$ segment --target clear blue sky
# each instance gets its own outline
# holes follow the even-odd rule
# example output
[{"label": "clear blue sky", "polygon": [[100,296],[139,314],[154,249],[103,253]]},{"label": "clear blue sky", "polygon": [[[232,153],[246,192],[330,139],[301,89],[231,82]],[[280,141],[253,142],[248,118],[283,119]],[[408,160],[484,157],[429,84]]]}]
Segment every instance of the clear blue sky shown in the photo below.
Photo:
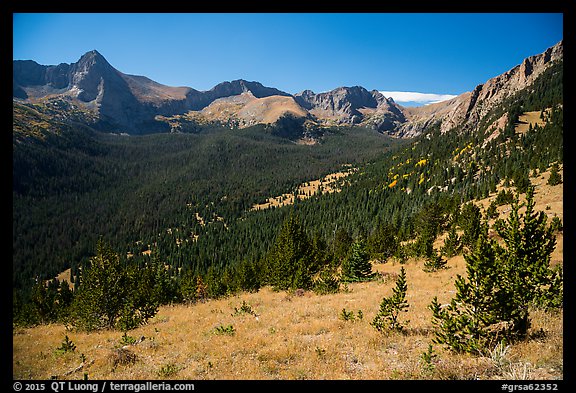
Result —
[{"label": "clear blue sky", "polygon": [[238,79],[254,80],[293,94],[308,88],[318,93],[339,87],[359,85],[369,89],[445,94],[460,94],[517,65],[526,57],[539,53],[563,39],[563,15],[530,13],[442,14],[360,14],[317,13],[229,14],[45,14],[13,14],[13,59],[31,59],[46,65],[75,62],[86,52],[96,48],[116,69],[128,74],[144,75],[160,83],[172,86],[187,86],[206,91],[222,81]]}]

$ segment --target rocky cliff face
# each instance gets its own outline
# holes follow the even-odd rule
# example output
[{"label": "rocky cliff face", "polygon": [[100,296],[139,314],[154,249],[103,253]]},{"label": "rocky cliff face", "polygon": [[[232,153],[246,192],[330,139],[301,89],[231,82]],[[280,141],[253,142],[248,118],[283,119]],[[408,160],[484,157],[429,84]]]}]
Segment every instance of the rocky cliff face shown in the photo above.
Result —
[{"label": "rocky cliff face", "polygon": [[399,136],[415,136],[421,134],[426,127],[434,123],[440,123],[441,132],[446,132],[457,126],[463,125],[467,128],[473,127],[492,109],[517,92],[533,84],[537,77],[543,73],[553,62],[563,58],[563,41],[547,49],[544,53],[526,58],[522,63],[514,68],[479,85],[471,92],[466,92],[451,100],[416,108],[406,108],[404,112],[406,115],[407,121],[398,127],[396,131]]},{"label": "rocky cliff face", "polygon": [[[563,42],[558,43],[541,54],[527,58],[521,64],[502,74],[451,100],[414,108],[404,108],[375,90],[369,91],[359,86],[337,88],[331,91],[317,94],[308,89],[293,96],[274,88],[264,86],[260,83],[241,80],[220,83],[208,91],[200,91],[187,87],[171,87],[160,84],[145,77],[124,74],[112,67],[100,53],[93,51],[84,54],[77,63],[46,66],[29,61],[13,61],[13,95],[15,99],[34,101],[48,97],[60,97],[82,105],[104,123],[111,124],[120,131],[131,133],[143,133],[167,131],[171,127],[155,118],[159,115],[168,117],[193,112],[198,116],[207,116],[208,120],[225,118],[229,124],[234,123],[248,125],[267,122],[287,113],[321,124],[332,125],[360,125],[401,137],[415,137],[434,124],[439,124],[443,133],[457,126],[473,127],[493,108],[518,91],[528,86],[553,62],[563,57]],[[220,102],[212,106],[209,111],[202,111],[219,99],[249,94],[255,100],[273,97],[267,100],[245,102],[246,109],[233,100]],[[215,113],[219,108],[227,113]],[[230,113],[232,103],[236,109]],[[234,116],[240,116],[235,123]]]},{"label": "rocky cliff face", "polygon": [[376,90],[369,91],[359,86],[352,87],[340,87],[328,92],[316,94],[310,90],[306,90],[294,96],[295,100],[304,108],[306,108],[317,121],[328,124],[344,125],[363,124],[372,127],[380,131],[389,131],[396,125],[405,121],[401,108],[392,99],[388,99]]}]

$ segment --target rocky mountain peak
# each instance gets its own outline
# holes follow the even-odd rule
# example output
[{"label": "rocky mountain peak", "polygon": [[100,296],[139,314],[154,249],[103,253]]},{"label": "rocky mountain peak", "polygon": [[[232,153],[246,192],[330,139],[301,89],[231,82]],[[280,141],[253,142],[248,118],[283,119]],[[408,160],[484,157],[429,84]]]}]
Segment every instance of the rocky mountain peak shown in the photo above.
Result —
[{"label": "rocky mountain peak", "polygon": [[80,100],[86,102],[90,102],[95,100],[102,101],[107,90],[113,91],[123,96],[126,95],[122,90],[129,90],[127,84],[117,70],[111,66],[105,58],[97,50],[92,50],[81,57],[78,62],[71,65],[69,80],[69,85],[70,93],[76,96]]},{"label": "rocky mountain peak", "polygon": [[[200,91],[186,87],[171,87],[159,84],[145,77],[124,74],[117,70],[95,49],[86,53],[75,63],[46,66],[30,61],[13,61],[13,97],[19,99],[33,99],[60,96],[84,103],[96,116],[124,132],[135,133],[146,133],[166,130],[165,124],[156,121],[156,115],[167,116],[181,115],[191,111],[201,111],[220,98],[239,96],[248,93],[256,99],[277,97],[273,99],[252,102],[246,111],[235,110],[234,113],[244,115],[243,121],[247,124],[258,119],[248,118],[251,113],[294,113],[315,123],[333,125],[348,125],[357,124],[399,136],[410,137],[419,135],[431,124],[440,123],[443,133],[459,125],[474,125],[495,106],[511,95],[531,84],[552,62],[563,57],[563,41],[542,53],[528,58],[514,68],[479,85],[473,90],[448,101],[415,108],[403,108],[376,90],[369,91],[362,86],[338,87],[330,91],[316,94],[311,89],[292,95],[272,87],[267,87],[258,82],[241,79],[223,82],[206,91]],[[239,103],[230,101],[219,106],[228,108]],[[263,107],[256,109],[256,102]],[[265,118],[277,118],[271,115]]]},{"label": "rocky mountain peak", "polygon": [[93,64],[100,63],[109,65],[108,61],[96,50],[92,50],[88,52],[87,52],[83,55],[82,55],[77,63],[78,64],[88,63]]}]

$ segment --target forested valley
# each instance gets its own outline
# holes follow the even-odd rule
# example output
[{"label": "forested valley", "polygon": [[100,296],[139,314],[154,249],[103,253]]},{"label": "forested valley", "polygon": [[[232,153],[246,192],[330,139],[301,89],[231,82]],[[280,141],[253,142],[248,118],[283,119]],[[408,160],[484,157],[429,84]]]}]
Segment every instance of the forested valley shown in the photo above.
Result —
[{"label": "forested valley", "polygon": [[[458,128],[442,134],[436,125],[414,140],[399,140],[357,126],[325,128],[315,145],[303,145],[277,135],[268,126],[255,126],[242,130],[211,126],[194,133],[129,136],[102,133],[71,123],[53,123],[56,132],[36,135],[23,132],[13,133],[13,278],[15,323],[26,325],[73,319],[87,330],[112,326],[126,331],[144,323],[158,305],[220,297],[240,291],[255,291],[267,284],[278,290],[314,289],[320,293],[338,290],[340,282],[369,279],[362,266],[366,260],[404,260],[411,255],[436,260],[447,254],[462,252],[462,248],[435,250],[432,244],[440,233],[459,230],[462,244],[472,250],[481,233],[481,214],[467,202],[489,196],[501,182],[524,194],[530,187],[529,176],[563,164],[562,64],[550,67],[529,89],[522,90],[486,115],[476,129]],[[124,285],[118,296],[132,299],[128,312],[123,304],[99,321],[87,320],[84,284],[99,274],[105,277],[115,274]],[[297,185],[352,166],[357,170],[342,181],[340,192],[320,194],[284,207],[253,211],[250,207],[271,197],[295,190]],[[539,110],[542,123],[520,133],[515,131],[521,114]],[[31,120],[29,107],[15,105],[14,127]],[[53,279],[56,275],[70,267],[72,285]],[[494,135],[494,122],[509,113],[505,128]],[[512,202],[514,195],[502,193],[502,203]],[[35,121],[47,119],[36,113]]]}]

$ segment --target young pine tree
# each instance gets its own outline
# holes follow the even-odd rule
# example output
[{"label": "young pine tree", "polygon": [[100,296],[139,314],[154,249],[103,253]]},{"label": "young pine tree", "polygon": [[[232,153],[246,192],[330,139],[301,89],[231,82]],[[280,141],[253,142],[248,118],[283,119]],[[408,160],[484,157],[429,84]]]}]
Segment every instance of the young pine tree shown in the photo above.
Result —
[{"label": "young pine tree", "polygon": [[534,186],[529,186],[526,192],[525,214],[519,214],[519,209],[525,204],[519,204],[518,195],[513,203],[511,212],[507,221],[499,220],[495,222],[495,228],[498,234],[504,241],[505,247],[498,249],[502,268],[502,284],[508,289],[508,299],[502,306],[508,319],[514,322],[514,333],[520,337],[525,335],[529,326],[528,307],[532,304],[537,304],[550,301],[555,302],[554,298],[562,298],[562,286],[557,284],[559,272],[550,269],[551,255],[555,248],[556,240],[553,227],[547,224],[547,216],[543,211],[535,212]]},{"label": "young pine tree", "polygon": [[321,270],[318,276],[314,281],[313,290],[318,294],[328,294],[335,293],[339,292],[340,288],[340,277],[337,273],[335,268],[328,266]]},{"label": "young pine tree", "polygon": [[461,240],[456,231],[456,227],[452,226],[448,234],[448,236],[445,240],[443,246],[441,250],[444,255],[448,258],[450,258],[460,253],[462,247]]},{"label": "young pine tree", "polygon": [[77,328],[88,331],[115,327],[116,320],[123,309],[124,303],[128,295],[127,288],[127,281],[118,255],[101,239],[97,243],[96,257],[91,258],[89,265],[83,268],[78,289],[72,305],[73,323]]},{"label": "young pine tree", "polygon": [[445,344],[454,351],[461,352],[480,353],[489,338],[488,326],[492,325],[499,321],[498,311],[495,307],[498,278],[499,272],[492,242],[488,240],[484,230],[480,235],[476,246],[472,252],[464,255],[466,262],[466,276],[457,275],[455,283],[456,295],[448,305],[441,306],[435,297],[429,307],[433,314],[432,322],[436,329],[434,343]]},{"label": "young pine tree", "polygon": [[374,328],[380,332],[383,332],[389,330],[401,331],[409,321],[402,322],[398,319],[402,312],[407,312],[409,305],[406,299],[407,286],[405,268],[401,267],[400,274],[393,289],[393,294],[389,297],[384,297],[380,305],[380,309],[371,324]]},{"label": "young pine tree", "polygon": [[[467,352],[481,354],[486,348],[494,345],[504,339],[510,342],[525,337],[530,324],[529,311],[531,306],[547,307],[562,307],[562,285],[563,279],[561,269],[551,270],[549,264],[555,245],[555,239],[552,228],[548,225],[545,212],[534,212],[534,189],[532,185],[526,190],[526,204],[520,204],[518,194],[512,202],[510,215],[507,220],[497,220],[494,226],[498,234],[504,240],[504,246],[499,245],[496,241],[487,239],[487,226],[485,222],[475,248],[471,253],[465,254],[467,277],[458,276],[455,283],[456,295],[448,305],[440,306],[436,298],[429,307],[433,314],[432,322],[436,326],[434,342],[445,345],[458,352]],[[520,214],[519,209],[526,205],[525,214]]]},{"label": "young pine tree", "polygon": [[379,224],[368,239],[368,250],[373,257],[385,262],[394,255],[399,245],[396,229],[390,225]]},{"label": "young pine tree", "polygon": [[372,265],[369,259],[369,255],[364,240],[360,237],[351,246],[349,254],[342,264],[342,280],[349,282],[371,280],[376,275],[372,271]]},{"label": "young pine tree", "polygon": [[553,186],[562,183],[562,177],[558,171],[559,171],[559,167],[557,162],[552,165],[551,170],[547,184]]},{"label": "young pine tree", "polygon": [[426,272],[435,272],[439,270],[447,268],[447,261],[442,257],[442,253],[438,252],[433,248],[431,255],[427,257],[424,263],[423,270]]},{"label": "young pine tree", "polygon": [[481,231],[481,226],[482,214],[479,207],[470,202],[463,206],[459,219],[460,226],[463,230],[463,234],[461,240],[462,244],[470,249],[473,249]]}]

